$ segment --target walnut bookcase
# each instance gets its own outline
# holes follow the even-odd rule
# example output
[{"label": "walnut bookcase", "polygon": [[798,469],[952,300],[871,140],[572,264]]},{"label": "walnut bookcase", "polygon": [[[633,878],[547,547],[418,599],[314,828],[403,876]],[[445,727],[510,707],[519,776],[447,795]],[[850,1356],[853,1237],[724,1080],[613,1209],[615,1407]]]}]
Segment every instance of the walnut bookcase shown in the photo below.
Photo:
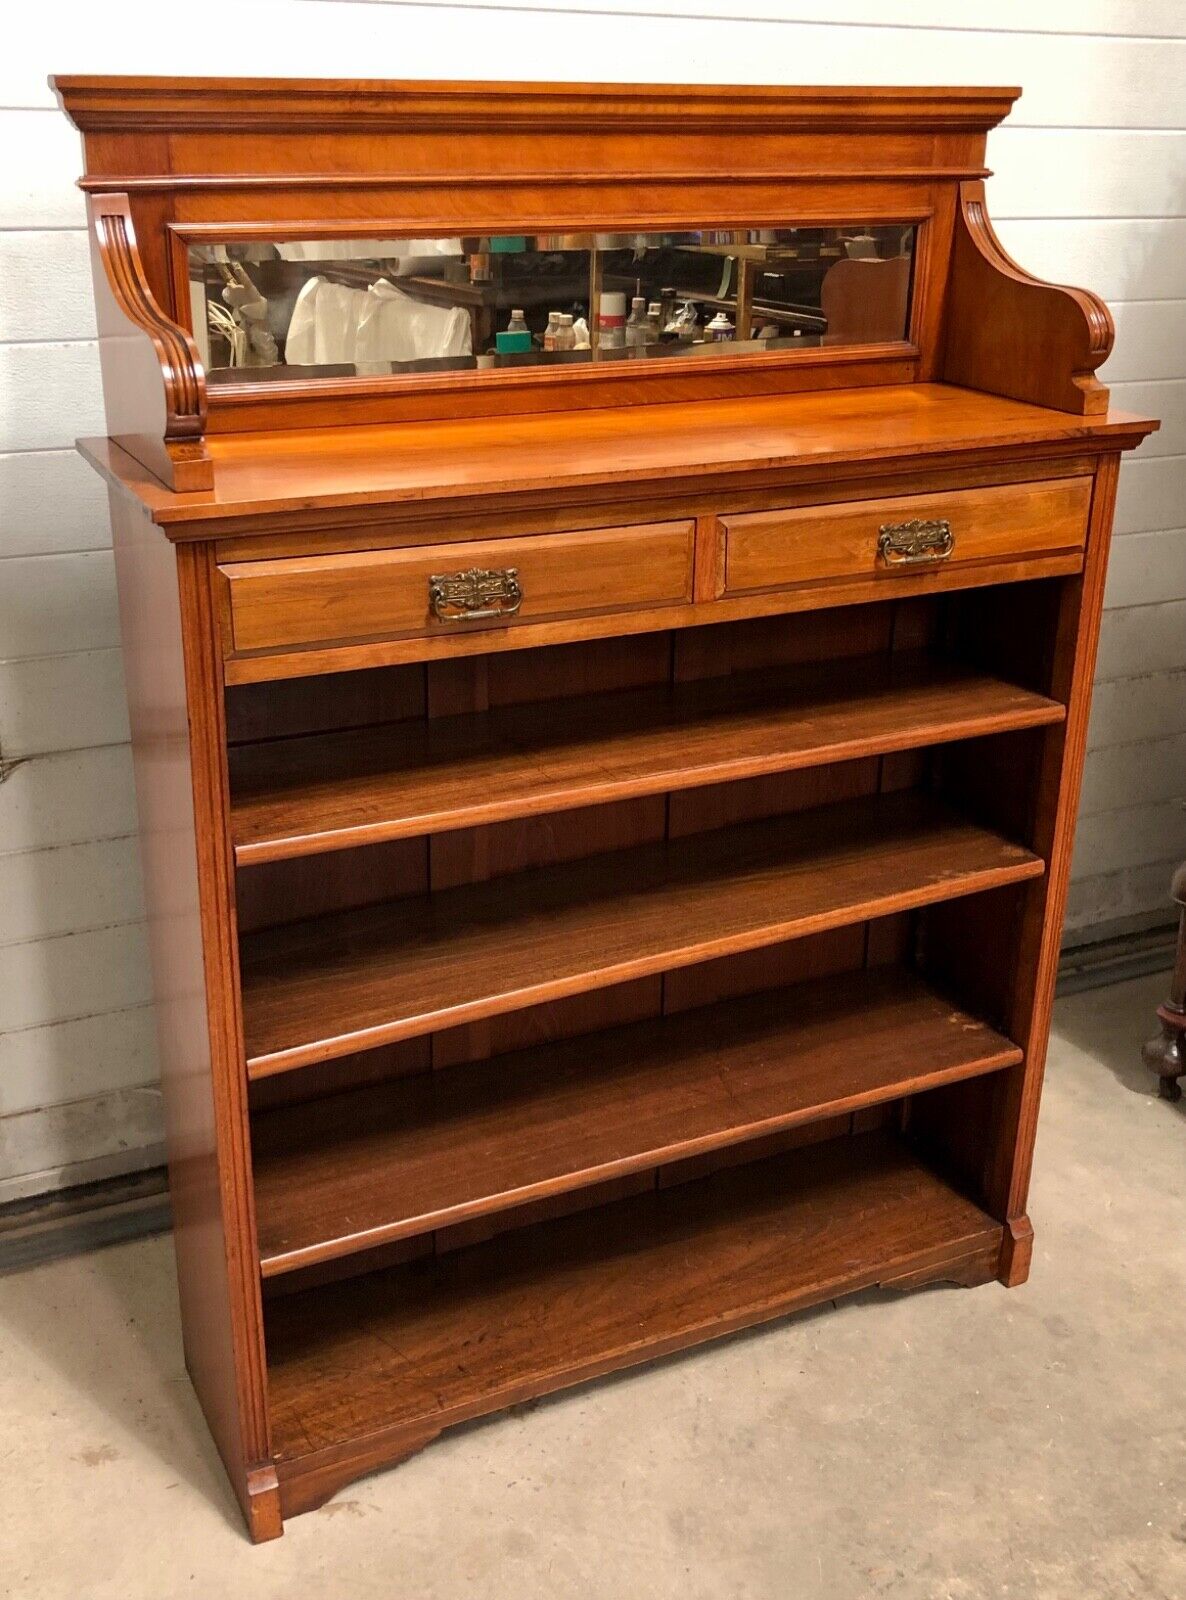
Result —
[{"label": "walnut bookcase", "polygon": [[[350,83],[65,77],[55,87],[83,136],[109,437],[81,446],[109,485],[151,925],[187,1364],[254,1539],[461,1420],[865,1286],[1024,1281],[1033,1238],[1026,1203],[1118,465],[1156,423],[1112,412],[1095,372],[1112,343],[1109,313],[1092,294],[1036,283],[1003,254],[984,210],[984,140],[1016,92]],[[191,269],[229,241],[327,240],[456,238],[471,266],[429,284],[437,299],[497,308],[484,253],[495,237],[516,247],[591,229],[594,288],[618,237],[694,238],[736,266],[734,346],[613,361],[596,338],[584,361],[465,361],[417,370],[203,372]],[[770,238],[786,283],[811,284],[818,256],[852,254],[810,305],[762,301],[752,273]],[[889,235],[907,243],[881,274],[858,262]]]}]

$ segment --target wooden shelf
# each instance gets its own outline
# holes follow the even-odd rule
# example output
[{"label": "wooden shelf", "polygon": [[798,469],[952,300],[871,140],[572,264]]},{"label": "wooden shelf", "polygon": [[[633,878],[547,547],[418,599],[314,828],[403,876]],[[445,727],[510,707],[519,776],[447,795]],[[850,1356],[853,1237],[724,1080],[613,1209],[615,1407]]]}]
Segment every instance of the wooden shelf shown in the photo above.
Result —
[{"label": "wooden shelf", "polygon": [[934,1174],[896,1138],[878,1133],[839,1140],[509,1233],[448,1256],[276,1298],[266,1307],[270,1418],[278,1463],[334,1451],[338,1470],[350,1441],[375,1464],[424,1441],[444,1426],[875,1283],[949,1269],[958,1276],[987,1278],[995,1269],[1002,1227]]},{"label": "wooden shelf", "polygon": [[1044,863],[1031,852],[968,820],[934,797],[911,790],[612,853],[244,935],[240,948],[245,1038],[249,1072],[256,1077],[645,975],[1042,875]]},{"label": "wooden shelf", "polygon": [[253,1126],[257,1226],[263,1274],[268,1277],[457,1222],[1021,1062],[1022,1051],[904,970],[883,967],[552,1044],[483,1062],[372,1086],[260,1115]]},{"label": "wooden shelf", "polygon": [[[1155,425],[1119,412],[1081,415],[949,384],[909,382],[699,401],[691,414],[686,402],[648,404],[642,428],[637,404],[521,415],[402,422],[399,426],[332,426],[207,435],[216,488],[181,494],[171,491],[107,439],[86,439],[80,447],[99,471],[132,491],[156,522],[174,529],[175,536],[202,537],[202,522],[212,521],[220,537],[235,532],[229,521],[263,514],[306,516],[312,500],[321,507],[416,506],[464,495],[491,510],[495,498],[611,484],[620,495],[628,484],[662,485],[666,494],[724,474],[812,468],[823,482],[842,468],[910,457],[918,468],[965,451],[1002,453],[1040,444],[1048,450],[1133,447]],[[628,362],[633,377],[642,363]]]},{"label": "wooden shelf", "polygon": [[495,711],[240,746],[231,750],[231,824],[237,862],[246,865],[635,796],[696,786],[1061,721],[1065,712],[1057,702],[982,673],[914,654],[891,661],[878,656],[623,693],[520,705]]}]

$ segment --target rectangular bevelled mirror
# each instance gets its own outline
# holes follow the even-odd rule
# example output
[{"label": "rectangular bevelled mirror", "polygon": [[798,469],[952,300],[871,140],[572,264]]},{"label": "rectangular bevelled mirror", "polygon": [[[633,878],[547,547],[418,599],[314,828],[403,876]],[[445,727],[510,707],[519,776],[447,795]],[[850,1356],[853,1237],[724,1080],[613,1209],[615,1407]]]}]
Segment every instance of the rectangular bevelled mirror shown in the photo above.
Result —
[{"label": "rectangular bevelled mirror", "polygon": [[821,345],[871,345],[904,340],[909,332],[914,223],[845,226],[415,238],[223,241],[189,246],[189,281],[193,326],[212,384],[281,381],[299,378],[408,375],[651,360],[770,354]]}]

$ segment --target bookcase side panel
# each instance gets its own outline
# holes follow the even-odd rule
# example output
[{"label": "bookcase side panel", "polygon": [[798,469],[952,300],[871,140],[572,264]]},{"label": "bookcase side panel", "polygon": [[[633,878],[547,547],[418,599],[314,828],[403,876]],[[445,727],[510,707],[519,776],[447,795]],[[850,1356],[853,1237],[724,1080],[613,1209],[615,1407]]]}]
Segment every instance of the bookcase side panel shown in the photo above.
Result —
[{"label": "bookcase side panel", "polygon": [[1025,1216],[1081,786],[1120,459],[1118,453],[1102,456],[1093,488],[1084,571],[1067,586],[1055,644],[1052,692],[1067,705],[1067,720],[1048,742],[1046,768],[1040,775],[1034,847],[1046,856],[1049,871],[1039,887],[1035,885],[1023,928],[1010,1034],[1026,1050],[1024,1065],[1009,1076],[994,1169],[989,1173],[993,1198],[1021,1243],[1002,1257],[1002,1279],[1010,1283],[1025,1280],[1031,1239]]},{"label": "bookcase side panel", "polygon": [[257,1278],[236,969],[235,931],[226,818],[226,766],[221,685],[206,547],[175,551],[137,506],[114,491],[110,497],[159,1042],[182,1321],[187,1365],[234,1490],[256,1540],[280,1534],[279,1500],[268,1437],[261,1307]]}]

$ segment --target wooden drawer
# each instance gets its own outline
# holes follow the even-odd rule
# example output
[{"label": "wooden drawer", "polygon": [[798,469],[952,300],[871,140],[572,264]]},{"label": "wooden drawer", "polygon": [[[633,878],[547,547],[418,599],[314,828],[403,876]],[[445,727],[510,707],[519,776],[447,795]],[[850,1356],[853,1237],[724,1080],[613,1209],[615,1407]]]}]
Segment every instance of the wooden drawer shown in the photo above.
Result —
[{"label": "wooden drawer", "polygon": [[[1041,554],[1082,550],[1085,540],[1092,480],[1089,476],[723,517],[726,544],[725,593],[731,595],[833,579],[924,574],[969,563],[1010,562]],[[950,532],[932,528],[916,535],[903,525],[914,522],[947,523]]]},{"label": "wooden drawer", "polygon": [[469,631],[592,612],[637,609],[691,600],[694,526],[691,520],[561,534],[223,564],[230,649],[237,653],[400,635]]}]

